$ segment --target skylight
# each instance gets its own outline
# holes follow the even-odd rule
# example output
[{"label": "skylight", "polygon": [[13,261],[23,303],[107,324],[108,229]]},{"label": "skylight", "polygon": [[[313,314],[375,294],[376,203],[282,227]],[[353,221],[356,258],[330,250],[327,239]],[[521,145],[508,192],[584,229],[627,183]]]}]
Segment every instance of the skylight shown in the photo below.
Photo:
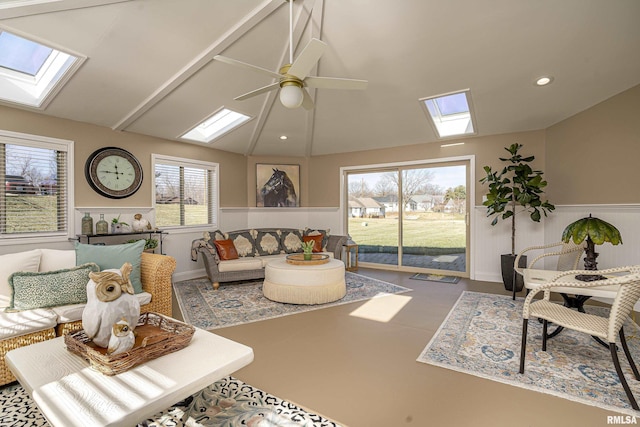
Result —
[{"label": "skylight", "polygon": [[464,135],[475,134],[473,113],[471,109],[470,93],[467,89],[463,91],[446,94],[420,99],[420,102],[431,121],[440,139]]},{"label": "skylight", "polygon": [[84,58],[66,53],[0,29],[0,100],[38,108],[45,108],[52,97],[79,67]]},{"label": "skylight", "polygon": [[182,138],[195,141],[208,143],[221,136],[229,132],[250,120],[252,118],[245,115],[225,108],[224,107],[212,116],[189,131],[180,137]]}]

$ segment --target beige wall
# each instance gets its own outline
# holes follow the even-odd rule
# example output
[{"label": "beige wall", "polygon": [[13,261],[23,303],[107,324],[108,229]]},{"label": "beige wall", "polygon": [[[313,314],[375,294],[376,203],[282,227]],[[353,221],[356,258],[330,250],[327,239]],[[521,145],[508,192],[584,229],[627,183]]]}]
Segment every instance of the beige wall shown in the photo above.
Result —
[{"label": "beige wall", "polygon": [[555,204],[617,204],[640,203],[640,192],[636,189],[640,181],[640,169],[638,162],[640,155],[640,85],[613,97],[551,127],[546,130],[547,164],[549,182],[554,184],[549,186],[548,194]]},{"label": "beige wall", "polygon": [[[464,141],[465,145],[441,148],[441,142],[398,147],[392,148],[323,156],[317,156],[310,159],[309,176],[309,205],[317,207],[340,206],[340,167],[356,166],[398,162],[435,159],[474,155],[476,160],[476,176],[478,180],[484,175],[483,166],[489,165],[495,168],[500,168],[504,166],[497,158],[510,155],[503,148],[517,142],[524,145],[522,153],[536,157],[532,167],[544,170],[545,149],[544,142],[544,131],[536,131],[445,141],[449,143]],[[475,205],[482,204],[482,196],[486,191],[486,187],[476,181],[475,186],[476,196]]]},{"label": "beige wall", "polygon": [[[153,194],[151,186],[152,169],[151,153],[216,162],[220,164],[220,203],[222,207],[246,206],[246,192],[247,184],[246,161],[244,156],[225,152],[191,144],[178,142],[131,133],[114,131],[108,128],[78,122],[0,106],[0,129],[74,141],[75,169],[75,206],[80,207],[130,207],[151,207]],[[84,167],[87,158],[93,151],[106,146],[114,146],[126,149],[136,156],[143,167],[144,179],[141,189],[131,197],[117,200],[102,197],[92,190],[85,178]]]}]

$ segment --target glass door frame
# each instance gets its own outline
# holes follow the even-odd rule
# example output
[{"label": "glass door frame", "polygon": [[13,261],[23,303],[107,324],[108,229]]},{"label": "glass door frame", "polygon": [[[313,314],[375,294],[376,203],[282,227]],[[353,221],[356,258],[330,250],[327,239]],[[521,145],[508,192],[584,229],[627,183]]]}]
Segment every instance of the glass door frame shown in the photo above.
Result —
[{"label": "glass door frame", "polygon": [[[341,203],[340,208],[341,228],[346,235],[348,231],[348,201],[347,174],[352,173],[370,173],[393,169],[398,169],[401,173],[403,168],[430,167],[435,167],[439,164],[445,165],[452,163],[468,163],[467,183],[466,220],[467,229],[466,248],[466,272],[449,271],[445,274],[463,277],[473,277],[474,267],[472,252],[475,247],[475,240],[474,236],[475,224],[474,214],[475,210],[475,155],[462,156],[432,159],[354,166],[340,167],[340,197]],[[401,265],[402,247],[402,220],[399,219],[398,231],[399,235],[398,250],[398,265],[360,262],[360,266],[369,268],[415,272],[434,272],[433,270]],[[443,274],[443,270],[439,270],[435,273]],[[400,176],[400,185],[402,181]]]}]

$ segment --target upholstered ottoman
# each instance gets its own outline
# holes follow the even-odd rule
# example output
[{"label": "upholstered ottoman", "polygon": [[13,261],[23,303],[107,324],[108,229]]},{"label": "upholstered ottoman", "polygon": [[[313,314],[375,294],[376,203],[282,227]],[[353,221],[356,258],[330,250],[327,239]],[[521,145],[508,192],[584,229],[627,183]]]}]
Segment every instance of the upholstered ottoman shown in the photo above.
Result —
[{"label": "upholstered ottoman", "polygon": [[265,297],[273,301],[296,304],[319,304],[336,301],[344,297],[346,293],[345,274],[345,267],[342,261],[330,259],[328,263],[316,265],[295,265],[287,263],[286,260],[279,260],[268,263],[265,268],[265,278],[263,286],[263,293]]}]

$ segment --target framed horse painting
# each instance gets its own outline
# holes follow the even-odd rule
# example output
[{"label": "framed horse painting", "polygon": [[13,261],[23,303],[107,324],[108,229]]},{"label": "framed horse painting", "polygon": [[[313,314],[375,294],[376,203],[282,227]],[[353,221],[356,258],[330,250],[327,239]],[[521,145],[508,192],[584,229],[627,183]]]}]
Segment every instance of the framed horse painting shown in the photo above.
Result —
[{"label": "framed horse painting", "polygon": [[256,202],[256,207],[298,207],[300,194],[300,165],[282,164],[256,164],[256,179],[257,183]]}]

